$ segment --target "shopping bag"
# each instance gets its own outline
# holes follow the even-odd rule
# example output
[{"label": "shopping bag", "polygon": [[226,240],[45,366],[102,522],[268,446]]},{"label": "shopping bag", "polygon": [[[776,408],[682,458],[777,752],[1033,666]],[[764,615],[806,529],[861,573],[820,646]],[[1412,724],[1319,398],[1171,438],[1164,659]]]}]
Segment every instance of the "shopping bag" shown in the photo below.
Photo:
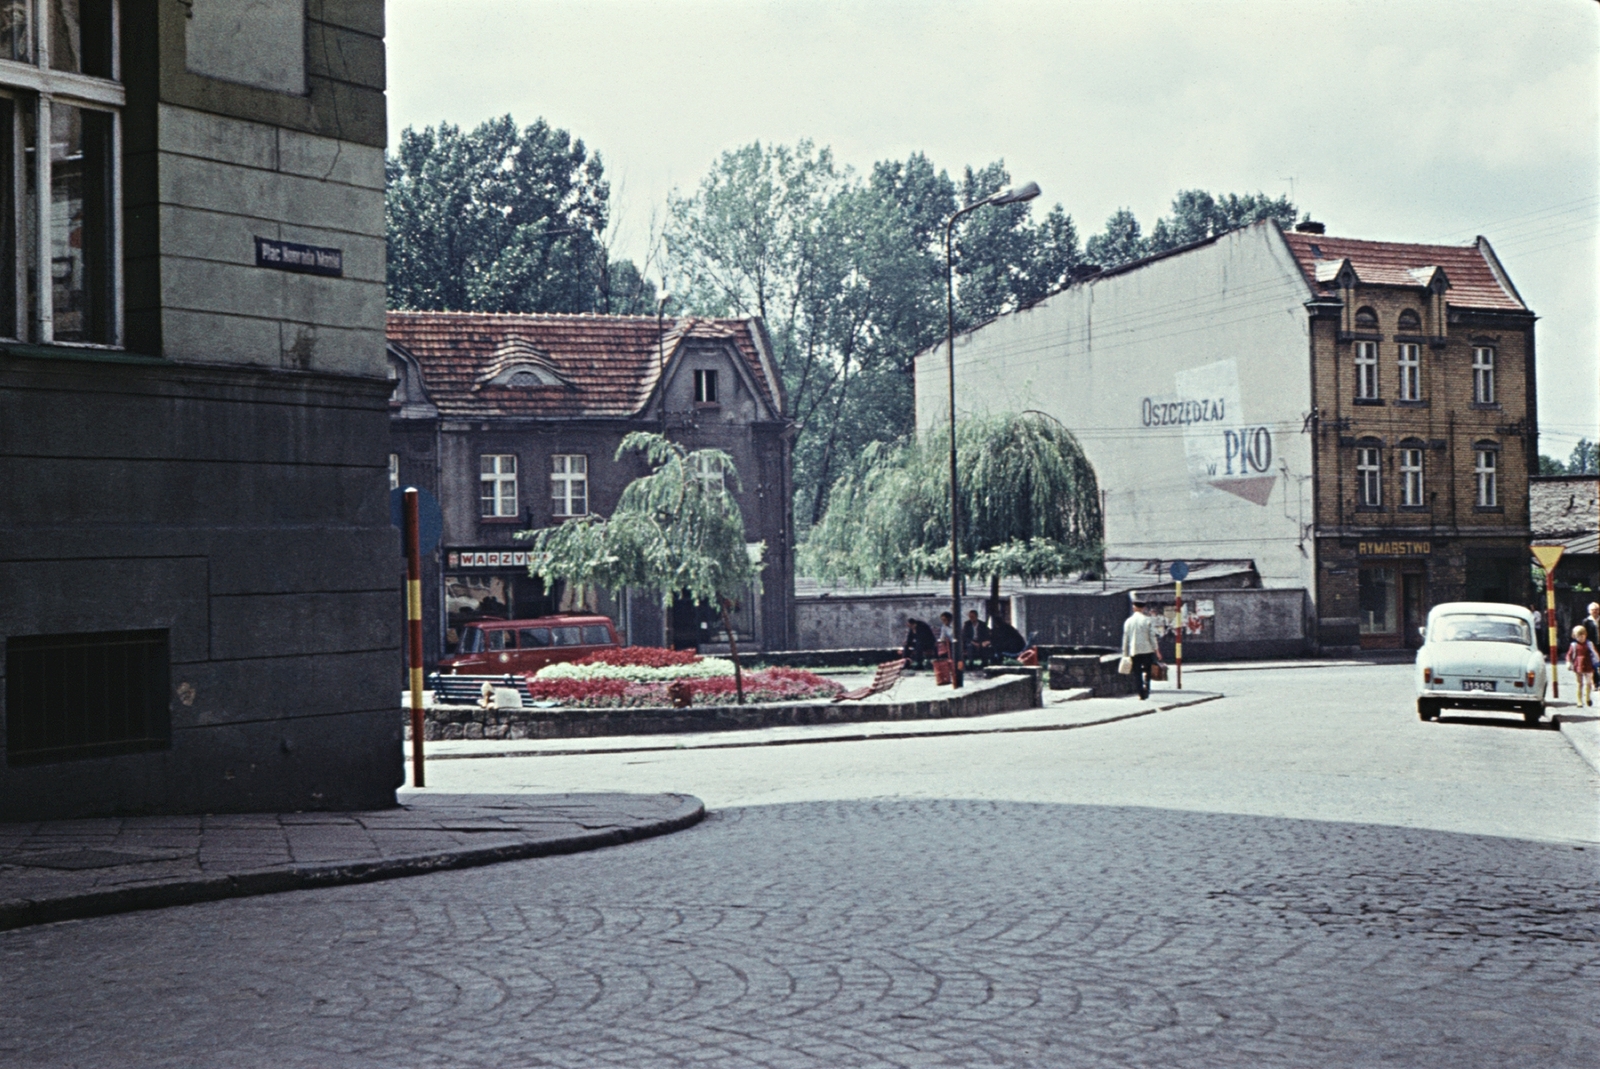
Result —
[{"label": "shopping bag", "polygon": [[948,660],[941,659],[933,662],[934,677],[936,686],[950,685],[953,681],[953,674],[952,663]]},{"label": "shopping bag", "polygon": [[1131,674],[1133,670],[1133,661],[1131,656],[1123,656],[1119,662],[1117,670],[1118,674],[1125,675]]}]

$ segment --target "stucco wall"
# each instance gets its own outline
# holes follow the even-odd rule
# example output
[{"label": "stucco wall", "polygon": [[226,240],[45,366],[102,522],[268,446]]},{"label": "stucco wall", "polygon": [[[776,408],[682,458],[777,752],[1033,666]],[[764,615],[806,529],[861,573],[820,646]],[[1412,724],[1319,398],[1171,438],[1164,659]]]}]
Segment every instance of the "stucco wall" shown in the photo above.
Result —
[{"label": "stucco wall", "polygon": [[[798,637],[797,650],[900,647],[906,634],[905,618],[911,616],[923,620],[937,631],[940,612],[949,611],[950,597],[906,596],[869,596],[795,599]],[[985,613],[984,596],[970,596],[962,600],[962,615],[972,608]]]},{"label": "stucco wall", "polygon": [[[373,376],[384,375],[384,174],[383,149],[164,104],[159,107],[159,205],[163,355],[175,360],[255,364]],[[255,237],[340,249],[343,254],[343,277],[293,273],[255,266]]]},{"label": "stucco wall", "polygon": [[[1000,318],[956,340],[957,413],[1040,410],[1062,421],[1081,440],[1105,496],[1107,553],[1132,558],[1246,557],[1254,559],[1266,587],[1313,587],[1313,553],[1302,525],[1312,524],[1311,445],[1302,428],[1311,406],[1308,326],[1304,303],[1310,295],[1285,243],[1271,224],[1260,224],[1134,270],[1080,283],[1029,309]],[[943,347],[921,354],[916,363],[918,427],[940,426],[949,416]]]}]

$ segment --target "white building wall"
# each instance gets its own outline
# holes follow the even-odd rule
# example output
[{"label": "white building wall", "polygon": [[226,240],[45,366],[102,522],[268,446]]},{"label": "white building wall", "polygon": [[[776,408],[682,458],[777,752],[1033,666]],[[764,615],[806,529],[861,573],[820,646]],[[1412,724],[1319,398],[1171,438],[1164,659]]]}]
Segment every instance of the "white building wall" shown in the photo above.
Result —
[{"label": "white building wall", "polygon": [[[1078,284],[1023,312],[1005,316],[956,340],[955,359],[957,415],[1039,410],[1057,418],[1077,435],[1097,473],[1105,504],[1108,557],[1180,559],[1253,558],[1265,586],[1314,588],[1311,436],[1303,428],[1311,408],[1308,320],[1303,303],[1312,296],[1275,225],[1263,223],[1224,236],[1212,244],[1123,273]],[[945,348],[921,354],[915,366],[918,427],[946,427],[948,403]]]}]

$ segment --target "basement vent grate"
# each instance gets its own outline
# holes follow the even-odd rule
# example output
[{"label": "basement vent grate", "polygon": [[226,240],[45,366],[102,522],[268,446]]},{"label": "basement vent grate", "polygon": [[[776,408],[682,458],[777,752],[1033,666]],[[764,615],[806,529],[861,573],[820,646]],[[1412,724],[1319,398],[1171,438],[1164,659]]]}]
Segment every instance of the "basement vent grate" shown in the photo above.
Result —
[{"label": "basement vent grate", "polygon": [[6,743],[8,765],[40,764],[168,748],[170,744],[170,669],[167,630],[129,631],[13,637],[6,639],[5,658]]}]

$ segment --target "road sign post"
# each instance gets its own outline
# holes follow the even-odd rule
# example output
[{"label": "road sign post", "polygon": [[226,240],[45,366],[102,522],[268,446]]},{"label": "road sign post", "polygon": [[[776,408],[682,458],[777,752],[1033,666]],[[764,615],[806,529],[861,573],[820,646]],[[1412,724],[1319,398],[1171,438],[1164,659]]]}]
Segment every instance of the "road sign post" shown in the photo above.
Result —
[{"label": "road sign post", "polygon": [[1189,573],[1188,565],[1183,561],[1174,561],[1169,570],[1175,581],[1175,688],[1182,690],[1182,658],[1183,636],[1185,628],[1182,593],[1182,581]]},{"label": "road sign post", "polygon": [[1549,636],[1551,698],[1559,698],[1557,646],[1558,642],[1555,597],[1555,569],[1564,551],[1564,546],[1536,546],[1531,547],[1532,553],[1544,570],[1547,601],[1547,616]]},{"label": "road sign post", "polygon": [[424,716],[422,695],[423,679],[423,637],[422,622],[420,526],[419,521],[419,496],[416,487],[407,487],[404,493],[404,538],[407,567],[406,595],[408,634],[408,658],[412,739],[413,787],[425,787],[423,755]]}]

